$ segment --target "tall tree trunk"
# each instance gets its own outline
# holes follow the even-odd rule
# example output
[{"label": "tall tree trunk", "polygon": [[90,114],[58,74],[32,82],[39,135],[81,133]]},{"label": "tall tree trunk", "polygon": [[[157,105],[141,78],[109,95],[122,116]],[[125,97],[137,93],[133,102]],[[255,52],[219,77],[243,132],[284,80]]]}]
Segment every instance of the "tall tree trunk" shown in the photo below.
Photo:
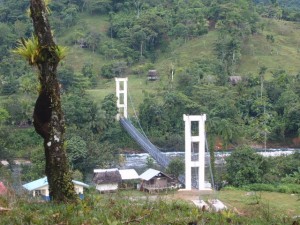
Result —
[{"label": "tall tree trunk", "polygon": [[60,89],[57,77],[57,67],[60,60],[58,53],[58,48],[53,39],[45,5],[44,0],[30,0],[30,4],[31,16],[33,23],[35,34],[37,36],[39,45],[39,55],[36,64],[39,70],[40,92],[37,100],[35,106],[33,118],[34,118],[34,125],[36,132],[42,136],[44,140],[44,146],[46,162],[46,166],[45,171],[48,178],[50,196],[52,200],[59,202],[73,201],[77,199],[74,189],[70,174],[68,161],[64,147],[64,135],[65,131],[64,126],[65,125],[63,113],[61,108]]}]

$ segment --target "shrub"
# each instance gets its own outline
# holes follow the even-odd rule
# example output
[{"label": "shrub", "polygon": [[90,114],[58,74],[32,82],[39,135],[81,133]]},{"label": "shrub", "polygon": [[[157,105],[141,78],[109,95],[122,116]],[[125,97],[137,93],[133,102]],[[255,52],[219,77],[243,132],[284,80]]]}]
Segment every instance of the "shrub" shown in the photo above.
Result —
[{"label": "shrub", "polygon": [[242,189],[248,191],[262,191],[273,192],[277,192],[291,194],[296,193],[294,194],[300,193],[300,185],[296,184],[268,184],[256,183],[254,184],[250,184],[242,186]]},{"label": "shrub", "polygon": [[228,158],[227,156],[226,160],[227,180],[230,185],[237,186],[241,186],[254,183],[260,183],[262,180],[263,174],[265,170],[265,162],[262,156],[258,154],[254,150],[247,146],[243,146],[238,148],[232,152],[232,153]]}]

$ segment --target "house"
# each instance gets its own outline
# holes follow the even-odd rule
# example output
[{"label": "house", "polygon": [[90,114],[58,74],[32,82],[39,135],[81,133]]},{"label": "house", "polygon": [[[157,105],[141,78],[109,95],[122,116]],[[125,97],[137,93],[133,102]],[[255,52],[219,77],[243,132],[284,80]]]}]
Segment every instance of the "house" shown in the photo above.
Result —
[{"label": "house", "polygon": [[6,195],[8,191],[8,190],[3,183],[4,182],[0,182],[0,195]]},{"label": "house", "polygon": [[133,169],[121,169],[123,170],[119,170],[119,172],[121,176],[122,180],[120,186],[125,189],[135,188],[140,181],[140,178],[136,171]]},{"label": "house", "polygon": [[158,72],[155,70],[149,70],[148,73],[148,80],[153,81],[160,79],[159,78]]},{"label": "house", "polygon": [[[47,177],[42,178],[23,185],[24,188],[31,192],[32,192],[33,197],[41,196],[43,199],[48,201],[50,200],[49,191],[49,187]],[[84,188],[88,188],[90,186],[80,181],[71,180],[73,181],[75,192],[79,195],[82,200],[84,196],[83,197]]]},{"label": "house", "polygon": [[2,160],[1,159],[0,164],[4,166],[8,166],[9,164],[10,163],[6,160]]},{"label": "house", "polygon": [[114,169],[95,169],[94,172],[93,182],[95,183],[96,187],[97,190],[101,192],[106,192],[115,191],[118,189],[118,185],[122,180],[121,174],[117,168],[112,168]]},{"label": "house", "polygon": [[141,183],[141,190],[143,191],[147,191],[149,192],[165,190],[171,188],[173,184],[173,179],[169,176],[162,172],[154,169],[149,169],[140,175]]},{"label": "house", "polygon": [[240,82],[242,81],[242,77],[240,76],[229,76],[228,81],[229,79],[229,81],[232,85],[236,85]]}]

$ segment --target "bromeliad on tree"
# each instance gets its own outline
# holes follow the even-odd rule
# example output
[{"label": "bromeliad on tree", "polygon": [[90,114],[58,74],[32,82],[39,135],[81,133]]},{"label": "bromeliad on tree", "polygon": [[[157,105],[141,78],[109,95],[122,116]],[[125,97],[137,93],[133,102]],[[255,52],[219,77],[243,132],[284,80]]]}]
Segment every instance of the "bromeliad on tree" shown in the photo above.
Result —
[{"label": "bromeliad on tree", "polygon": [[64,146],[64,139],[65,127],[64,116],[61,108],[61,104],[59,83],[57,77],[57,67],[59,62],[65,55],[65,49],[60,47],[55,44],[48,19],[49,10],[43,0],[30,0],[30,15],[32,19],[35,33],[31,40],[21,40],[20,45],[15,51],[26,58],[30,65],[36,66],[39,71],[40,91],[35,105],[33,119],[34,117],[34,125],[36,132],[42,136],[44,140],[44,146],[46,162],[46,166],[45,171],[48,179],[50,195],[53,201],[62,202],[74,201],[77,199],[72,181],[65,149]]}]

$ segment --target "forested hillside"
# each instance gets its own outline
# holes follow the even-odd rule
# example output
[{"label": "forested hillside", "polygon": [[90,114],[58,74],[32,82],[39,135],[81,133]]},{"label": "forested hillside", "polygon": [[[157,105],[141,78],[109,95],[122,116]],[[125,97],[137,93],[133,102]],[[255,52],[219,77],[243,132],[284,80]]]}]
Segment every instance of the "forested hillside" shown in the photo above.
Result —
[{"label": "forested hillside", "polygon": [[[151,140],[160,147],[183,150],[183,114],[207,114],[207,135],[212,150],[217,146],[223,149],[234,148],[242,144],[253,144],[263,146],[286,146],[299,147],[300,117],[300,48],[299,44],[300,28],[300,15],[295,9],[297,1],[260,1],[240,0],[236,1],[224,0],[126,0],[52,0],[49,5],[51,23],[56,40],[59,44],[68,48],[68,55],[59,67],[62,99],[66,118],[67,134],[66,147],[69,153],[69,159],[73,169],[85,174],[97,167],[105,167],[117,165],[121,163],[117,156],[119,152],[129,148],[139,149],[121,128],[114,118],[117,112],[114,77],[129,77],[129,92],[142,127]],[[20,38],[33,40],[32,34],[33,30],[28,13],[29,2],[25,0],[2,0],[0,4],[0,94],[0,159],[12,159],[18,157],[30,159],[33,163],[23,179],[29,180],[43,175],[43,160],[42,143],[32,128],[32,112],[38,90],[36,71],[23,59],[11,51],[21,44]],[[147,80],[148,70],[157,70],[160,79],[152,82]],[[134,111],[130,105],[130,115],[134,118]]]}]

